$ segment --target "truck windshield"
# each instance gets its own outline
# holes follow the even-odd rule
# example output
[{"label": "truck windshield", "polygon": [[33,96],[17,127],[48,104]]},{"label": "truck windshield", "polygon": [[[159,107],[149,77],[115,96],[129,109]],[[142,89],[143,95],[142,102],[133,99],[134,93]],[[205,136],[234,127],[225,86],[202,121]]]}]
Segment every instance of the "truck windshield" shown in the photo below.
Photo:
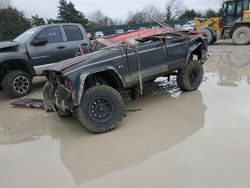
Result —
[{"label": "truck windshield", "polygon": [[19,36],[15,39],[12,41],[20,43],[25,43],[36,31],[40,28],[35,27],[37,28],[32,28],[28,30]]},{"label": "truck windshield", "polygon": [[229,15],[233,15],[235,12],[236,3],[234,2],[228,2],[227,7],[226,14]]}]

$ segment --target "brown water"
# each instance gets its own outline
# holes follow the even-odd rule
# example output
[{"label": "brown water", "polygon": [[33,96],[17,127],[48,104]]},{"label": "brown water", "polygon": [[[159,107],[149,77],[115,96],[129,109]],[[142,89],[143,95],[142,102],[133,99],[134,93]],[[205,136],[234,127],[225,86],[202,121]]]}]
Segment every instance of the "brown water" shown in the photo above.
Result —
[{"label": "brown water", "polygon": [[[0,188],[62,188],[93,187],[126,188],[130,187],[137,188],[167,187],[174,188],[178,187],[203,188],[203,187],[250,188],[250,58],[250,46],[236,47],[226,44],[215,46],[210,47],[211,58],[205,67],[206,72],[203,84],[198,91],[187,93],[181,93],[174,82],[169,83],[164,79],[158,79],[157,83],[145,85],[146,95],[139,100],[127,103],[126,109],[141,111],[128,112],[120,128],[107,134],[99,135],[92,135],[80,127],[77,121],[72,118],[62,119],[55,114],[47,114],[41,110],[15,109],[8,104],[12,101],[0,94]],[[41,97],[41,86],[45,83],[38,78],[34,91],[29,97]]]}]

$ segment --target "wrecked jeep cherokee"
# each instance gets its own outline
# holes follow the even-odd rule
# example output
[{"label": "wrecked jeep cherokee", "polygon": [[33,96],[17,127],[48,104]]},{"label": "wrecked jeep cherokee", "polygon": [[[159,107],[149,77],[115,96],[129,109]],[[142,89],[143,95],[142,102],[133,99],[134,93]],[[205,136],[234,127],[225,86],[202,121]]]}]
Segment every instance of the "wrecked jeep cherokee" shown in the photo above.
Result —
[{"label": "wrecked jeep cherokee", "polygon": [[152,81],[161,76],[177,76],[177,82],[182,91],[192,91],[197,89],[200,85],[203,79],[203,69],[202,65],[206,62],[207,56],[207,42],[200,33],[185,33],[177,32],[171,29],[145,29],[134,32],[110,36],[99,40],[97,45],[102,46],[100,50],[86,55],[63,61],[51,67],[44,72],[48,79],[43,92],[46,110],[48,112],[58,112],[60,116],[75,115],[79,120],[81,125],[89,131],[93,133],[104,133],[112,130],[118,127],[124,116],[124,101],[121,93],[128,90],[134,91],[134,96],[138,96],[143,94],[143,82]]}]

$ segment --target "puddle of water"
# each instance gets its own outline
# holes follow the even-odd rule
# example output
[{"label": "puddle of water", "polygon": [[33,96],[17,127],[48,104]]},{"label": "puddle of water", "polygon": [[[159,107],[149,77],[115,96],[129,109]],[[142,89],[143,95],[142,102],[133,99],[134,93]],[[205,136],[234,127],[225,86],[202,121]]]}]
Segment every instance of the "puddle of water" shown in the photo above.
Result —
[{"label": "puddle of water", "polygon": [[229,54],[225,55],[221,54],[219,55],[211,54],[211,56],[205,67],[206,68],[206,72],[211,74],[211,73],[217,76],[217,83],[219,86],[234,87],[238,87],[242,82],[246,83],[250,86],[250,55],[248,56],[242,56],[244,57],[243,59],[241,55],[237,54]]},{"label": "puddle of water", "polygon": [[[81,128],[76,120],[72,118],[62,119],[55,114],[46,114],[42,111],[23,109],[14,109],[9,106],[9,101],[2,101],[0,107],[1,116],[0,123],[0,164],[1,168],[0,177],[3,187],[33,187],[39,185],[43,187],[76,187],[83,186],[98,187],[102,181],[104,187],[117,187],[117,183],[112,185],[112,177],[122,180],[128,180],[127,184],[132,184],[126,177],[133,179],[129,174],[140,177],[137,182],[144,187],[162,187],[170,182],[171,187],[177,183],[178,176],[171,180],[171,174],[168,170],[168,176],[161,175],[152,177],[160,178],[158,184],[154,184],[149,178],[145,178],[151,170],[162,172],[169,168],[176,175],[178,171],[185,180],[194,181],[192,177],[187,177],[191,172],[181,167],[191,168],[195,161],[204,162],[205,168],[211,168],[206,155],[193,147],[206,146],[212,148],[216,146],[214,138],[221,147],[227,147],[227,140],[218,137],[218,129],[226,129],[222,134],[231,138],[238,135],[246,134],[248,130],[246,123],[249,119],[250,105],[250,98],[241,102],[243,96],[249,98],[250,86],[250,56],[244,58],[233,55],[211,54],[210,60],[205,66],[206,73],[200,90],[188,93],[182,93],[178,88],[174,79],[169,82],[164,78],[157,79],[155,83],[145,84],[145,96],[138,100],[129,102],[125,108],[130,109],[142,109],[135,112],[128,112],[120,128],[112,132],[101,135],[93,135]],[[242,147],[243,140],[236,140],[235,147]],[[227,153],[226,149],[221,148],[217,153],[223,152]],[[236,134],[230,132],[232,128],[236,129]],[[34,168],[42,171],[33,173]],[[34,97],[41,95],[33,93]],[[208,154],[211,158],[215,160],[209,152]],[[155,162],[150,162],[153,156]],[[31,176],[35,181],[29,181]],[[197,155],[190,155],[193,151]],[[5,165],[11,161],[12,165]],[[168,153],[172,153],[169,159]],[[226,160],[222,160],[220,166]],[[219,155],[220,159],[225,159]],[[154,166],[148,164],[156,164]],[[182,148],[178,149],[183,144]]]}]

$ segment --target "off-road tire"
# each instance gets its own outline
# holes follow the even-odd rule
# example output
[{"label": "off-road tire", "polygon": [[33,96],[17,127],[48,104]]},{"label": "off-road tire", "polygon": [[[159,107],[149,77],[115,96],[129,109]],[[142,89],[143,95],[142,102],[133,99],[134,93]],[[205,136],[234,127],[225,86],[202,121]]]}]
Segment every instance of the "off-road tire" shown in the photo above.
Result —
[{"label": "off-road tire", "polygon": [[[119,126],[124,116],[124,102],[122,97],[119,92],[111,87],[107,86],[96,86],[87,90],[83,96],[81,104],[78,108],[78,118],[82,126],[89,131],[93,133],[98,134],[105,133],[113,130]],[[97,110],[101,110],[100,107],[102,107],[105,109],[104,112]],[[98,118],[94,117],[98,114]],[[101,113],[100,118],[98,113]],[[97,104],[94,104],[96,100]]]},{"label": "off-road tire", "polygon": [[[30,93],[32,85],[32,76],[25,72],[20,70],[16,70],[16,71],[9,72],[8,74],[4,76],[2,84],[3,89],[6,94],[10,97],[15,98],[22,97]],[[27,87],[26,86],[24,90],[23,88],[23,92],[17,92],[14,87],[14,82],[18,77],[23,78],[25,79],[25,83],[28,84]]]},{"label": "off-road tire", "polygon": [[178,71],[177,80],[178,85],[181,89],[183,91],[193,91],[198,89],[201,84],[203,80],[204,72],[203,68],[200,62],[192,60],[186,65],[186,67],[182,69],[181,69]]},{"label": "off-road tire", "polygon": [[[238,28],[233,32],[232,39],[234,43],[234,44],[239,45],[245,45],[249,43],[250,41],[250,27],[244,26],[242,26]],[[239,37],[242,35],[242,38]]]},{"label": "off-road tire", "polygon": [[208,44],[212,44],[216,42],[216,40],[214,36],[213,35],[212,31],[209,30],[209,29],[203,28],[205,29],[200,29],[199,32],[203,33],[205,37],[206,35]]}]

